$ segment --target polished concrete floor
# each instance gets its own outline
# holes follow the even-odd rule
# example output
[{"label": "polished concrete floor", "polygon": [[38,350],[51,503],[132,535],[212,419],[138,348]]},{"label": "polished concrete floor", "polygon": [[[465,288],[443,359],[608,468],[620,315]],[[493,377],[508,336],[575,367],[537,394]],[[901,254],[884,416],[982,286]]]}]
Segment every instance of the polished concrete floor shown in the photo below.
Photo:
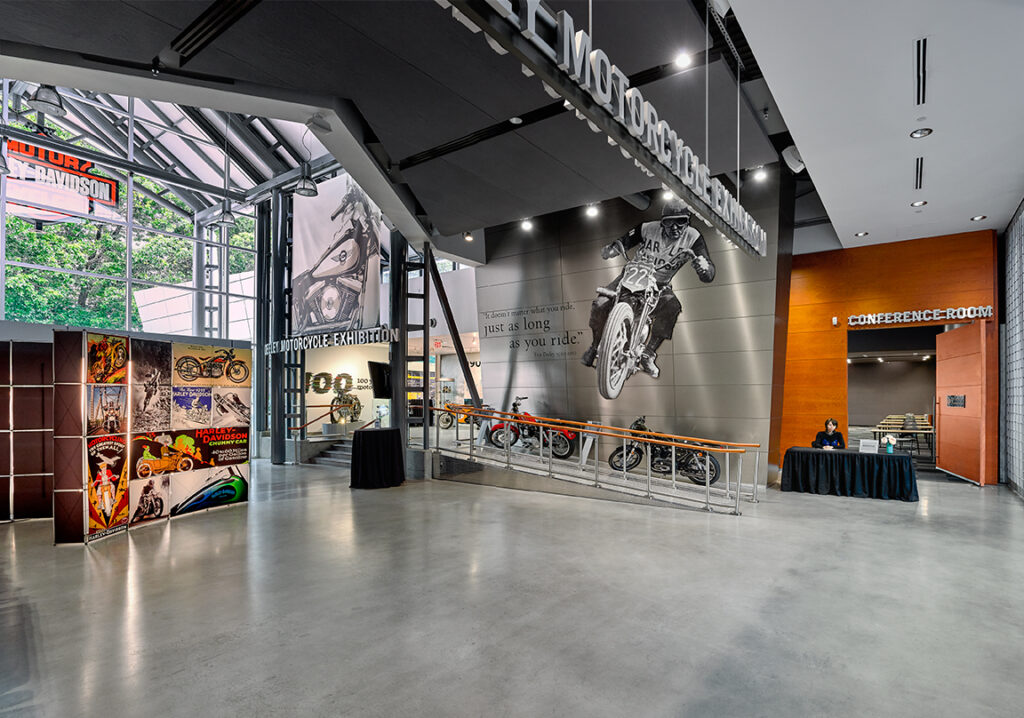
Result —
[{"label": "polished concrete floor", "polygon": [[275,468],[257,461],[251,504],[187,517],[82,547],[52,547],[45,521],[0,526],[0,716],[821,716],[1019,716],[1024,704],[1024,503],[1008,491],[922,477],[919,504],[768,492],[767,499],[736,517],[439,481],[409,483],[397,489],[352,492],[345,477],[318,467]]}]

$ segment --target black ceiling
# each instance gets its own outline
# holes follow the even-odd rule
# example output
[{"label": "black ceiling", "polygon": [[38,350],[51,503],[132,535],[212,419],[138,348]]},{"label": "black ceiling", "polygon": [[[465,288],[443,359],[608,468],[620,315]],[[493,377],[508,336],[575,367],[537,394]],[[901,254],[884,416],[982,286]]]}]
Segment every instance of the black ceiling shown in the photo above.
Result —
[{"label": "black ceiling", "polygon": [[[321,95],[353,99],[389,154],[396,161],[552,102],[536,79],[524,76],[513,57],[492,52],[481,34],[472,33],[432,0],[406,1],[263,1],[187,65],[188,70]],[[565,113],[416,165],[403,174],[437,229],[447,235],[654,187],[658,185],[572,115]],[[147,63],[210,4],[205,1],[123,0],[119,2],[71,1],[53,2],[0,2],[0,39]],[[704,49],[704,27],[692,5],[678,0],[620,1],[594,1],[593,40],[629,75],[671,61],[682,47],[694,53]],[[704,69],[700,68],[646,85],[643,90],[662,115],[699,154],[704,150]],[[736,169],[736,93],[731,73],[721,60],[710,69],[710,165],[716,173]],[[744,102],[741,113],[741,166],[748,167],[777,160],[775,151]],[[579,27],[587,27],[587,3],[550,1],[549,6],[570,11]]]}]

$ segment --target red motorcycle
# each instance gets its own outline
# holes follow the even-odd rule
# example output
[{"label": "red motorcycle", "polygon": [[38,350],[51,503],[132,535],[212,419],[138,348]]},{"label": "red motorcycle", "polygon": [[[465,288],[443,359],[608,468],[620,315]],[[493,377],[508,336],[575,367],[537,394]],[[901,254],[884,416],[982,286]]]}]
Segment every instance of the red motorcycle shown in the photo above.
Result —
[{"label": "red motorcycle", "polygon": [[565,459],[574,454],[576,433],[565,429],[546,429],[537,425],[537,420],[528,413],[520,411],[521,403],[529,397],[517,396],[512,405],[512,413],[521,416],[520,421],[506,421],[492,425],[489,436],[490,443],[496,448],[504,449],[507,435],[508,446],[515,445],[521,438],[525,446],[533,448],[539,444],[547,447],[550,441],[551,454],[556,458]]}]

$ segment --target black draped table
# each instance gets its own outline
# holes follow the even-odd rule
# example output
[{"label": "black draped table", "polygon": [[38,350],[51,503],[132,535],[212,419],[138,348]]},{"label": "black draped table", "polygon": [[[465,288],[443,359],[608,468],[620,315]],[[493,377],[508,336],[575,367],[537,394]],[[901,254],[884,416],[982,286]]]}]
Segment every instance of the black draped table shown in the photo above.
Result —
[{"label": "black draped table", "polygon": [[378,429],[363,429],[354,431],[350,488],[381,488],[399,486],[404,482],[404,458],[405,454],[400,431],[396,428],[382,428]]},{"label": "black draped table", "polygon": [[918,495],[915,472],[910,454],[899,452],[891,454],[883,453],[864,453],[848,450],[825,450],[792,446],[785,454],[782,475],[782,490],[832,495],[918,501]]}]

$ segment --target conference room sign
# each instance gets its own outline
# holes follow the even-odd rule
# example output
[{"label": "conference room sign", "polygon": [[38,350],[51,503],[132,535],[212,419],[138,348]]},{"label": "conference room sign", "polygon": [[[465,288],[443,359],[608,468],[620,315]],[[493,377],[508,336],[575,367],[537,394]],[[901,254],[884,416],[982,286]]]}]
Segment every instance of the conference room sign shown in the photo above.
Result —
[{"label": "conference room sign", "polygon": [[983,306],[936,308],[931,309],[850,315],[847,321],[848,326],[863,326],[886,325],[942,321],[957,321],[990,318],[994,317],[993,306]]}]

